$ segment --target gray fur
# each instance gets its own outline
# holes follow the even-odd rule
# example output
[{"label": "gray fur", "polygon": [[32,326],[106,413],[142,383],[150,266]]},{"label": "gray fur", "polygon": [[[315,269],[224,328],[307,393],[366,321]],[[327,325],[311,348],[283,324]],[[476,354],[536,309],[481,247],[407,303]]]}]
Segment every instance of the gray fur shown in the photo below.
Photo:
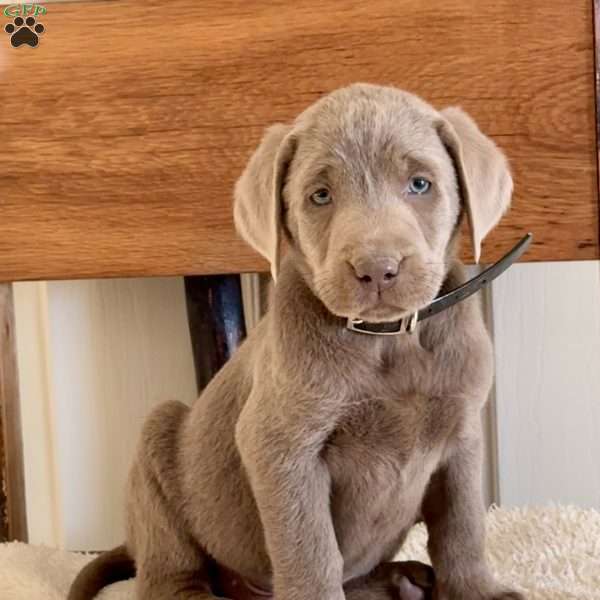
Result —
[{"label": "gray fur", "polygon": [[[358,84],[332,93],[302,113],[294,123],[270,128],[236,187],[236,223],[243,236],[270,260],[277,280],[268,313],[191,409],[174,401],[156,408],[145,425],[129,483],[127,548],[136,561],[139,600],[213,599],[208,584],[212,559],[260,586],[273,587],[276,600],[419,600],[424,592],[405,577],[410,567],[389,563],[413,523],[424,518],[430,533],[429,546],[437,579],[434,597],[438,600],[502,600],[522,598],[493,581],[484,558],[484,508],[481,495],[481,410],[492,383],[492,349],[476,298],[469,299],[420,324],[416,334],[382,339],[345,330],[346,316],[382,321],[396,319],[429,303],[442,288],[452,288],[464,280],[463,268],[454,256],[463,207],[470,213],[475,250],[509,204],[512,184],[504,156],[460,109],[440,113],[414,96],[392,88]],[[390,255],[401,264],[395,284],[379,294],[362,286],[352,271],[354,260]],[[405,192],[410,176],[425,175],[435,183],[430,194],[413,198]],[[332,205],[313,206],[309,194],[326,185],[333,194]]]}]

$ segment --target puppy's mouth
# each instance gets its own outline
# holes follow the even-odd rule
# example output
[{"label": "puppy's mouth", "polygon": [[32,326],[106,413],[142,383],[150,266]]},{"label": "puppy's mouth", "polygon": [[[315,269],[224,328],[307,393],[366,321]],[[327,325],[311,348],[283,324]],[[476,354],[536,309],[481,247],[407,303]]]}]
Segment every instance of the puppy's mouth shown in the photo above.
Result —
[{"label": "puppy's mouth", "polygon": [[392,321],[398,321],[410,316],[430,302],[427,299],[413,305],[412,303],[400,306],[385,299],[385,296],[378,295],[378,298],[366,306],[357,307],[355,314],[350,314],[346,317],[353,319],[360,319],[372,323],[384,323]]},{"label": "puppy's mouth", "polygon": [[329,307],[333,313],[345,319],[359,319],[366,322],[375,323],[393,322],[410,316],[431,302],[428,294],[419,293],[415,290],[411,293],[398,293],[398,290],[385,290],[366,294],[362,293],[351,294],[347,302],[333,303]]},{"label": "puppy's mouth", "polygon": [[381,294],[374,294],[375,297],[366,298],[363,296],[359,298],[355,297],[344,302],[337,298],[332,301],[328,298],[321,297],[329,311],[335,315],[344,319],[358,319],[372,323],[382,323],[396,321],[409,316],[424,305],[419,304],[413,308],[411,303],[399,305]]},{"label": "puppy's mouth", "polygon": [[344,271],[331,273],[317,279],[316,294],[332,314],[345,319],[360,319],[367,322],[376,323],[392,322],[408,317],[429,304],[436,296],[443,280],[443,274],[418,265],[405,271],[395,284],[385,289],[367,289]]},{"label": "puppy's mouth", "polygon": [[400,306],[396,306],[387,302],[379,295],[378,299],[371,305],[365,308],[361,308],[356,315],[348,315],[349,318],[355,318],[374,323],[378,323],[396,321],[412,314],[415,311]]}]

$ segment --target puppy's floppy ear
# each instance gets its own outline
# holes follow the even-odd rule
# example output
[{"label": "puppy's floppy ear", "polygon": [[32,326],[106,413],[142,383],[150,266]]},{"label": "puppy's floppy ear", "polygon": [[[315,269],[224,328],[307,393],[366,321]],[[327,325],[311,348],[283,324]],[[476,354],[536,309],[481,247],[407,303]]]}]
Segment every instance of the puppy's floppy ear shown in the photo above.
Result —
[{"label": "puppy's floppy ear", "polygon": [[292,126],[277,124],[268,128],[258,148],[254,153],[235,187],[234,219],[237,230],[250,245],[270,262],[273,279],[277,280],[281,250],[282,222],[283,204],[282,193],[288,166],[292,159],[295,148],[295,138],[292,133]]},{"label": "puppy's floppy ear", "polygon": [[451,107],[441,111],[443,118],[439,127],[439,133],[454,162],[463,199],[469,218],[473,250],[476,262],[479,262],[482,241],[497,223],[509,206],[513,188],[513,183],[506,158],[493,141],[482,133],[474,121],[461,108]]}]

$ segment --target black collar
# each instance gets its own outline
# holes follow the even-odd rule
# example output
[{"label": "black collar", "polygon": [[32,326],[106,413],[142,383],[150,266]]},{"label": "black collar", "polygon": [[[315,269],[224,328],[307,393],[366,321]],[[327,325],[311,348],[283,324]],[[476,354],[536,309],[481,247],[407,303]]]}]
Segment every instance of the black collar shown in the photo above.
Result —
[{"label": "black collar", "polygon": [[446,309],[467,298],[486,286],[504,272],[509,267],[526,251],[532,240],[532,233],[527,233],[504,257],[472,279],[451,291],[438,297],[427,306],[407,317],[396,321],[379,323],[369,323],[362,320],[349,318],[347,322],[347,328],[352,331],[372,335],[396,335],[414,332],[418,323]]}]

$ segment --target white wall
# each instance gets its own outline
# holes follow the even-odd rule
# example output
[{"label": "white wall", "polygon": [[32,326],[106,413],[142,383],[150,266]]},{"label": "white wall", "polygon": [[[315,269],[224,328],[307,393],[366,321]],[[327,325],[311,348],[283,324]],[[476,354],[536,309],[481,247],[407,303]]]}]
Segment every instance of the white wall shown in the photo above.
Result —
[{"label": "white wall", "polygon": [[28,513],[31,542],[43,542],[71,549],[105,549],[123,541],[124,482],[142,423],[151,406],[173,397],[190,403],[196,396],[195,378],[182,279],[85,280],[15,285],[18,357],[20,368]]},{"label": "white wall", "polygon": [[496,357],[496,406],[498,425],[499,500],[504,505],[540,504],[551,501],[576,504],[600,509],[600,262],[584,262],[524,264],[514,266],[493,284],[493,304]]}]

